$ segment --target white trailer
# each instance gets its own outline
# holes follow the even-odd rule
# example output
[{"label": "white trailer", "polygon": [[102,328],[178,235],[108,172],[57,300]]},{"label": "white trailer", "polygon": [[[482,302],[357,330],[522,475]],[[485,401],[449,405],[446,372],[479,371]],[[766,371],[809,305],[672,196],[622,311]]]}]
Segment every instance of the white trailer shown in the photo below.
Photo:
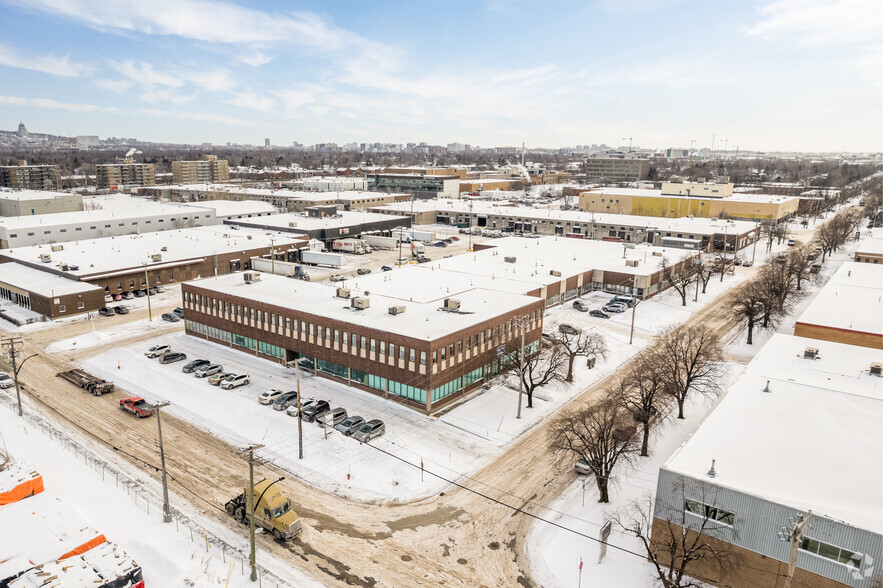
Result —
[{"label": "white trailer", "polygon": [[431,243],[435,241],[435,234],[431,232],[425,231],[411,230],[410,233],[411,239],[415,241],[427,242]]},{"label": "white trailer", "polygon": [[335,251],[339,251],[362,255],[360,254],[372,253],[372,247],[363,239],[340,239],[332,241],[332,249]]},{"label": "white trailer", "polygon": [[340,267],[343,265],[342,256],[336,253],[330,253],[313,251],[301,250],[300,255],[302,264],[320,265],[332,267]]},{"label": "white trailer", "polygon": [[393,250],[399,247],[399,240],[395,237],[387,237],[376,235],[363,235],[364,241],[374,249],[379,250]]},{"label": "white trailer", "polygon": [[424,243],[420,242],[412,241],[410,245],[412,257],[417,257],[425,255],[425,247]]}]

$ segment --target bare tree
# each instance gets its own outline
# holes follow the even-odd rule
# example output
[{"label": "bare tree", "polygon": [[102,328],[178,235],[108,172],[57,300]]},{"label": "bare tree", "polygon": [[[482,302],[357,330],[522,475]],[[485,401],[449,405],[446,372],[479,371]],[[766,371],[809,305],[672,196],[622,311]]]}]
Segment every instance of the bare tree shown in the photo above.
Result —
[{"label": "bare tree", "polygon": [[566,376],[563,381],[569,382],[573,382],[573,368],[576,357],[583,356],[587,357],[590,356],[600,357],[606,359],[608,351],[607,345],[603,335],[597,332],[592,332],[580,331],[575,333],[573,332],[563,334],[558,337],[558,342],[567,358]]},{"label": "bare tree", "polygon": [[698,279],[702,284],[702,294],[706,293],[707,286],[717,270],[713,260],[705,256],[700,255],[697,259],[698,260],[694,267]]},{"label": "bare tree", "polygon": [[[654,568],[659,585],[665,588],[702,588],[715,579],[706,577],[710,573],[722,579],[738,566],[740,559],[736,551],[725,548],[732,539],[726,535],[736,535],[735,528],[718,523],[720,513],[726,512],[713,506],[709,508],[693,508],[689,516],[685,513],[686,505],[679,508],[669,505],[656,504],[657,512],[654,518],[654,499],[649,494],[634,501],[627,507],[613,514],[611,518],[623,531],[638,538]],[[698,514],[693,510],[701,510]]]},{"label": "bare tree", "polygon": [[801,291],[803,282],[812,279],[814,275],[810,272],[815,259],[814,252],[814,245],[810,244],[801,244],[790,250],[787,256],[786,263],[786,270],[796,281],[796,289]]},{"label": "bare tree", "polygon": [[523,358],[523,368],[517,360],[512,363],[509,372],[521,380],[524,390],[527,395],[527,408],[532,408],[533,393],[537,389],[551,382],[563,380],[566,371],[567,357],[561,345],[556,342],[550,347],[543,349],[539,352]]},{"label": "bare tree", "polygon": [[798,291],[796,275],[788,271],[787,262],[787,256],[781,254],[760,269],[753,282],[764,295],[762,319],[762,327],[771,329],[778,325],[779,321],[790,313],[795,303],[806,294],[802,291]]},{"label": "bare tree", "polygon": [[666,392],[675,397],[678,405],[678,419],[684,419],[684,402],[691,391],[706,395],[719,393],[721,380],[724,374],[724,369],[722,364],[723,356],[720,339],[714,331],[703,325],[686,326],[682,325],[665,329],[658,337],[654,348],[660,358],[665,375]]},{"label": "bare tree", "polygon": [[764,302],[767,298],[765,292],[753,281],[744,284],[730,294],[730,302],[731,314],[740,324],[743,323],[747,326],[747,342],[749,345],[753,344],[753,333],[758,321],[762,318],[765,308]]},{"label": "bare tree", "polygon": [[553,426],[553,447],[582,459],[595,477],[601,503],[609,503],[609,482],[613,471],[618,463],[631,461],[637,449],[633,439],[635,429],[626,410],[612,399],[611,390],[601,402],[582,409],[567,411],[558,418]]},{"label": "bare tree", "polygon": [[688,287],[692,284],[695,274],[695,266],[691,260],[686,260],[682,263],[673,265],[666,257],[663,257],[660,266],[660,270],[664,283],[675,289],[681,297],[682,301],[682,306],[686,306],[687,292]]},{"label": "bare tree", "polygon": [[658,414],[664,403],[665,371],[654,350],[645,350],[629,363],[626,372],[620,381],[616,396],[618,402],[630,412],[634,421],[641,424],[643,429],[640,456],[648,456],[648,443],[651,424]]}]

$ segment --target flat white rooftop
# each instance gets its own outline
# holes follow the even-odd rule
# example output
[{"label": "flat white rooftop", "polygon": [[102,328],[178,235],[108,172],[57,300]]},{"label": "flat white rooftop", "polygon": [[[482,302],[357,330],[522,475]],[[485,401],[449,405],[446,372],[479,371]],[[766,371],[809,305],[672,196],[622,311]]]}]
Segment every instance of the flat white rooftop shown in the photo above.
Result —
[{"label": "flat white rooftop", "polygon": [[883,255],[883,238],[877,237],[868,237],[860,242],[855,254],[878,255]]},{"label": "flat white rooftop", "polygon": [[[364,199],[395,195],[382,192],[373,192],[358,190],[314,191],[279,189],[253,188],[226,184],[188,184],[186,185],[176,185],[149,187],[152,189],[157,188],[180,192],[192,191],[197,192],[203,192],[226,193],[247,196],[271,196],[277,198],[287,198],[295,200],[312,201],[322,200],[326,201]],[[212,201],[199,201],[199,206],[207,205]],[[351,184],[353,179],[348,180]]]},{"label": "flat white rooftop", "polygon": [[267,216],[254,219],[254,222],[272,229],[282,229],[286,230],[297,229],[305,231],[348,227],[361,224],[381,222],[389,222],[391,217],[387,215],[376,213],[345,211],[338,210],[337,215],[320,218],[307,216],[306,214],[290,213]]},{"label": "flat white rooftop", "polygon": [[821,326],[849,331],[877,334],[883,336],[883,266],[873,264],[854,262],[845,262],[835,273],[797,320],[798,323]]},{"label": "flat white rooftop", "polygon": [[585,193],[604,195],[646,197],[655,197],[671,199],[698,199],[728,202],[769,203],[780,203],[797,200],[797,197],[791,196],[764,194],[739,193],[726,197],[714,197],[698,194],[690,196],[671,194],[663,194],[661,189],[656,189],[616,188],[617,187],[605,188],[588,189]]},{"label": "flat white rooftop", "polygon": [[132,219],[143,217],[182,214],[213,215],[213,210],[200,206],[184,206],[177,204],[162,203],[121,194],[98,196],[84,199],[84,211],[66,212],[43,215],[32,215],[0,218],[0,225],[10,230],[37,227],[50,228],[92,222],[98,222],[112,220]]},{"label": "flat white rooftop", "polygon": [[0,199],[17,201],[44,200],[53,199],[63,197],[70,197],[74,196],[72,193],[21,189],[0,188]]},{"label": "flat white rooftop", "polygon": [[0,263],[0,283],[9,285],[47,297],[50,297],[82,293],[101,289],[96,286],[43,271],[14,262]]},{"label": "flat white rooftop", "polygon": [[[710,234],[715,233],[744,234],[757,228],[753,222],[688,217],[670,218],[585,212],[573,210],[548,209],[517,206],[503,206],[493,202],[441,199],[437,200],[418,200],[413,203],[414,212],[446,212],[469,213],[471,208],[472,213],[478,215],[498,215],[519,218],[577,223],[599,226],[625,226],[646,227],[653,230],[698,234]],[[389,203],[375,208],[408,214],[411,209],[411,202]]]},{"label": "flat white rooftop", "polygon": [[[775,502],[829,517],[878,533],[883,532],[883,420],[883,378],[869,375],[870,363],[883,361],[883,351],[780,334],[775,334],[751,363],[744,374],[731,386],[726,396],[696,431],[666,463],[665,469]],[[801,358],[806,347],[819,348],[820,359],[812,360]],[[715,462],[716,478],[706,477],[713,458]],[[768,380],[770,393],[764,392]]]},{"label": "flat white rooftop", "polygon": [[[405,302],[401,299],[386,296],[368,288],[356,288],[347,283],[353,297],[364,296],[370,299],[370,308],[362,310],[352,309],[350,300],[336,297],[337,285],[306,282],[262,273],[259,282],[245,284],[241,272],[188,282],[193,286],[278,306],[373,329],[429,341],[469,328],[507,312],[517,310],[537,302],[537,298],[476,288],[461,292],[455,297],[461,302],[460,313],[445,312],[441,310],[445,296]],[[405,312],[397,315],[388,314],[389,306],[406,306]]]},{"label": "flat white rooftop", "polygon": [[232,200],[207,200],[196,203],[182,203],[182,205],[199,209],[213,209],[217,217],[221,219],[234,218],[245,218],[251,215],[264,215],[273,214],[277,212],[276,208],[271,204],[266,202],[249,200],[238,201]]},{"label": "flat white rooftop", "polygon": [[[305,244],[305,239],[296,235],[249,229],[237,230],[225,225],[206,226],[68,242],[59,245],[64,249],[53,252],[50,245],[38,245],[16,248],[3,254],[15,259],[36,264],[41,263],[40,254],[51,255],[51,262],[41,264],[55,269],[63,264],[79,266],[77,270],[67,269],[65,273],[73,276],[93,278],[97,275],[140,267],[147,263],[147,269],[172,266],[180,262],[238,250],[242,251],[274,245],[280,252],[294,244]],[[159,254],[163,259],[153,262],[151,254]]]}]

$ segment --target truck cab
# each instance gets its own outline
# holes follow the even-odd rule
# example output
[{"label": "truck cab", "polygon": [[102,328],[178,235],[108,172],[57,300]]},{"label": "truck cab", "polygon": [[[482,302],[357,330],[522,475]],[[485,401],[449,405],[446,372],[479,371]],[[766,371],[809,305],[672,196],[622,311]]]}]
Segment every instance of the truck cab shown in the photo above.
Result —
[{"label": "truck cab", "polygon": [[[254,485],[253,489],[254,511],[254,519],[255,525],[259,526],[271,533],[278,540],[290,540],[302,531],[302,524],[298,515],[292,510],[289,502],[280,489],[268,480],[262,480]],[[242,523],[247,523],[247,488],[245,488],[243,494],[227,503],[226,511]]]}]

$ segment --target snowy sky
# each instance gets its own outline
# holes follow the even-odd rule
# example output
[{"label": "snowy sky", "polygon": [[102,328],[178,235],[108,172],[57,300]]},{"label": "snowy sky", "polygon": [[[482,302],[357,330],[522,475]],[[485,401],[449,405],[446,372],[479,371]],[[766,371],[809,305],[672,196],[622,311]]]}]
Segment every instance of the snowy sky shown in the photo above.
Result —
[{"label": "snowy sky", "polygon": [[484,146],[521,145],[550,147],[590,143],[627,144],[656,147],[710,146],[714,134],[716,145],[767,150],[880,150],[883,124],[883,5],[879,0],[765,0],[720,2],[697,0],[523,0],[376,2],[324,2],[269,0],[236,3],[211,0],[0,0],[0,129],[15,129],[20,119],[33,131],[73,135],[128,136],[148,140],[262,143],[266,136],[275,144],[330,142],[461,142]]}]

